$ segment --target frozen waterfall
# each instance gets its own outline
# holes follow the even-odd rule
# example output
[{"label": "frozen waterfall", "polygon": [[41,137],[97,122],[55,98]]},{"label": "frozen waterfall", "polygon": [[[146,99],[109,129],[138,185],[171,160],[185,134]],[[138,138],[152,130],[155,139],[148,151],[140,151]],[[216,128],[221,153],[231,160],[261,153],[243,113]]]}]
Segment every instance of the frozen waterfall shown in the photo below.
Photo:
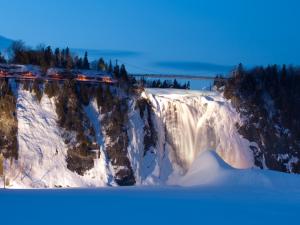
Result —
[{"label": "frozen waterfall", "polygon": [[229,164],[237,168],[248,168],[253,166],[253,156],[249,147],[250,145],[249,141],[240,136],[235,125],[242,123],[239,115],[227,100],[217,93],[213,92],[176,90],[154,89],[146,89],[146,97],[150,100],[153,107],[153,111],[156,128],[158,132],[158,148],[159,152],[170,151],[170,161],[178,165],[186,172],[199,153],[209,150],[214,150]]}]

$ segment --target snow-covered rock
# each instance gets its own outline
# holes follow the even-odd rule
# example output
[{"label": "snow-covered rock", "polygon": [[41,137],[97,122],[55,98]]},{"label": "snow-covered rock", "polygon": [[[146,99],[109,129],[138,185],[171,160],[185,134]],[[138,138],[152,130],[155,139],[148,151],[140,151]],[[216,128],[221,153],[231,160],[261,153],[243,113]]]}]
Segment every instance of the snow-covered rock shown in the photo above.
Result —
[{"label": "snow-covered rock", "polygon": [[95,164],[94,168],[89,170],[83,177],[69,170],[66,162],[67,148],[61,135],[61,131],[57,124],[57,117],[55,107],[54,98],[50,99],[45,94],[39,103],[33,94],[20,88],[15,91],[17,91],[17,108],[18,130],[19,158],[12,163],[8,159],[6,162],[6,176],[9,181],[9,187],[16,188],[44,188],[48,187],[52,188],[57,187],[88,187],[105,186],[108,182],[106,167],[101,158],[95,160]]},{"label": "snow-covered rock", "polygon": [[[228,101],[217,92],[155,89],[148,89],[139,96],[132,97],[128,102],[128,121],[126,125],[128,139],[127,156],[131,164],[135,179],[137,185],[177,185],[184,186],[207,185],[245,185],[260,184],[265,186],[280,185],[282,178],[287,185],[292,178],[284,174],[253,169],[253,155],[249,145],[255,145],[239,135],[236,125],[243,123],[239,115]],[[106,151],[106,145],[110,140],[103,130],[101,123],[103,117],[95,99],[91,99],[89,106],[84,106],[83,110],[95,132],[96,143],[99,147],[100,157],[94,159],[94,167],[86,171],[82,176],[68,169],[66,161],[68,148],[62,135],[63,131],[57,124],[57,116],[55,106],[55,97],[51,98],[44,94],[40,102],[36,99],[35,94],[25,90],[17,85],[14,90],[17,99],[18,141],[18,160],[7,159],[5,163],[6,177],[11,188],[97,187],[116,185],[114,178],[115,169],[112,165]],[[155,132],[156,142],[146,150],[144,141],[146,127],[148,132]],[[141,113],[141,108],[137,107],[137,98],[146,99],[150,108]]]}]

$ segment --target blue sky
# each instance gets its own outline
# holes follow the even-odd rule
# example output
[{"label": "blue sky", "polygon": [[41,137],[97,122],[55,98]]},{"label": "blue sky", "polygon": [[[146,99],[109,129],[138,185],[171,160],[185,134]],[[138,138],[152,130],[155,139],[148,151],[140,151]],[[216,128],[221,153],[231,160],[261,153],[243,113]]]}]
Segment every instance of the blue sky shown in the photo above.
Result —
[{"label": "blue sky", "polygon": [[[68,46],[76,48],[83,48],[109,50],[121,50],[139,53],[144,55],[144,63],[150,60],[152,64],[181,62],[204,63],[223,65],[234,65],[240,62],[249,65],[275,63],[300,64],[300,29],[298,29],[300,18],[298,11],[300,7],[300,2],[296,0],[229,0],[225,1],[221,0],[116,0],[62,0],[58,1],[50,0],[1,0],[0,19],[1,35],[15,39],[23,39],[27,43],[34,46],[41,42],[55,46]],[[130,61],[136,65],[139,62]]]}]

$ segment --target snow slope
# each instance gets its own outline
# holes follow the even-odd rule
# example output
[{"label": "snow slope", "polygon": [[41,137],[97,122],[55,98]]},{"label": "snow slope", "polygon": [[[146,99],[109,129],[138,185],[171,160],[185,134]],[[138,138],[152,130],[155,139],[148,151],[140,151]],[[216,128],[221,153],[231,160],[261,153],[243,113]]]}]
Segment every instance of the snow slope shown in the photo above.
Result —
[{"label": "snow slope", "polygon": [[[144,155],[144,126],[146,122],[140,116],[140,112],[136,108],[136,104],[135,106],[136,101],[131,100],[129,104],[129,111],[128,115],[129,119],[128,128],[127,134],[129,139],[128,154],[129,160],[130,158],[131,165],[135,173],[136,183],[146,185],[154,185],[161,184],[162,179],[160,175],[161,175],[161,171],[162,167],[158,163],[160,155],[156,152],[159,150],[153,148]],[[148,116],[145,110],[146,117]]]},{"label": "snow slope", "polygon": [[218,186],[230,188],[249,188],[257,189],[261,188],[281,190],[288,190],[296,192],[299,192],[300,184],[300,176],[296,175],[278,172],[267,170],[263,170],[255,168],[251,169],[235,169],[224,162],[214,150],[204,152],[197,156],[195,160],[188,171],[184,176],[173,178],[169,182],[168,184],[184,186]]},{"label": "snow slope", "polygon": [[100,147],[100,159],[94,160],[98,163],[94,166],[103,168],[100,171],[100,176],[105,177],[105,182],[110,185],[115,185],[115,183],[113,179],[113,171],[112,166],[107,158],[107,156],[105,150],[105,137],[103,136],[101,124],[101,118],[102,116],[98,107],[95,99],[93,99],[88,106],[84,109],[87,116],[91,122],[96,134],[96,139],[97,143]]},{"label": "snow slope", "polygon": [[72,172],[67,168],[66,161],[67,150],[61,135],[61,131],[57,126],[57,117],[55,109],[54,99],[49,99],[45,94],[39,103],[33,94],[28,91],[17,88],[17,108],[18,130],[19,158],[14,163],[6,162],[7,177],[9,177],[9,183],[12,188],[27,188],[63,187],[88,187],[103,186],[107,184],[106,168],[103,164],[101,157],[95,161],[95,167],[82,176]]}]

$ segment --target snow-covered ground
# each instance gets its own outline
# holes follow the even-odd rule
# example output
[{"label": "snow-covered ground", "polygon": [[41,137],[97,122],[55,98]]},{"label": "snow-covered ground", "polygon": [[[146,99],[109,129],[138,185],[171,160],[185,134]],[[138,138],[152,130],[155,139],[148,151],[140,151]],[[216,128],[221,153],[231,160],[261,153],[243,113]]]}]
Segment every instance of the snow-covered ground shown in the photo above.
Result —
[{"label": "snow-covered ground", "polygon": [[[230,225],[234,224],[257,225],[266,225],[299,224],[298,213],[300,209],[300,176],[275,172],[254,170],[236,170],[225,164],[215,152],[204,152],[196,160],[192,168],[184,178],[186,184],[197,186],[189,187],[167,186],[150,187],[146,186],[122,188],[80,189],[32,190],[0,190],[1,205],[0,210],[4,215],[1,220],[3,224],[45,225],[50,224],[132,224],[197,224]],[[13,217],[8,216],[15,212],[18,214]],[[79,213],[74,215],[74,211]]]},{"label": "snow-covered ground", "polygon": [[236,169],[225,163],[215,151],[207,151],[200,154],[195,160],[188,171],[184,176],[176,178],[173,182],[182,186],[192,187],[203,186],[212,186],[228,188],[239,188],[268,189],[271,191],[275,190],[279,191],[282,190],[289,191],[300,194],[300,176],[296,174],[290,174],[254,168],[250,169]]}]

